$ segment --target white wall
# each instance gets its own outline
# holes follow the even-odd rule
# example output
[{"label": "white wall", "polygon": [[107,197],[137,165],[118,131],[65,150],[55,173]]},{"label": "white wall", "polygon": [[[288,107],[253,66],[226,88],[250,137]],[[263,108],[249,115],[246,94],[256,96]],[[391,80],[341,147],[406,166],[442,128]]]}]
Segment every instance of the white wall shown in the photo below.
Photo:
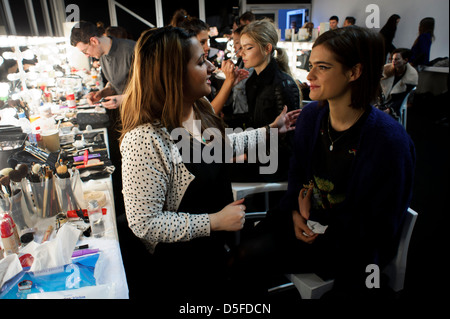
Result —
[{"label": "white wall", "polygon": [[366,17],[371,13],[366,13],[366,7],[370,4],[375,4],[379,7],[380,13],[380,28],[383,27],[389,17],[393,14],[398,14],[401,18],[399,25],[398,23],[396,34],[393,42],[394,46],[399,47],[411,48],[418,34],[418,26],[421,19],[425,17],[433,17],[435,20],[435,40],[431,47],[430,60],[439,57],[449,57],[449,0],[312,0],[312,21],[316,27],[322,22],[328,22],[329,16],[336,15],[339,17],[339,26],[343,26],[342,25],[346,16],[352,16],[356,18],[356,25],[361,26],[366,26]]}]

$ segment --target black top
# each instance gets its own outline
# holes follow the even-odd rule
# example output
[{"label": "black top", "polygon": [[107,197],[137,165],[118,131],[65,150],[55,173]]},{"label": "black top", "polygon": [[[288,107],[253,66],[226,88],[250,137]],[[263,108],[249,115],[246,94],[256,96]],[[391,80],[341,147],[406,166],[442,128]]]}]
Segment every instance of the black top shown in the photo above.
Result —
[{"label": "black top", "polygon": [[270,63],[266,67],[260,74],[253,72],[246,82],[246,91],[249,115],[250,115],[250,123],[248,123],[248,127],[258,128],[270,124],[280,113],[286,104],[288,111],[300,108],[300,91],[294,79],[288,74],[280,70],[275,59],[271,59]]},{"label": "black top", "polygon": [[[330,210],[340,205],[345,199],[345,195],[350,178],[350,174],[354,159],[357,153],[360,138],[361,128],[367,117],[366,111],[353,126],[346,130],[341,132],[335,131],[329,123],[329,115],[323,117],[316,146],[314,152],[313,169],[314,187],[312,208],[311,212],[310,219],[317,221],[324,225],[329,223],[329,217]],[[333,150],[329,150],[333,140]]]},{"label": "black top", "polygon": [[[159,278],[164,288],[169,289],[172,294],[189,290],[189,296],[194,296],[198,294],[213,296],[224,291],[227,272],[226,266],[229,255],[228,251],[233,248],[235,237],[235,232],[213,231],[210,236],[195,238],[189,241],[170,243],[158,243],[155,249],[155,263]],[[209,213],[215,213],[221,210],[233,201],[231,186],[227,172],[228,166],[225,162],[219,163],[206,163],[203,156],[194,157],[195,152],[214,152],[213,146],[203,144],[196,140],[191,138],[190,161],[186,160],[183,154],[187,151],[180,146],[179,150],[183,158],[184,165],[195,178],[189,185],[178,208],[178,212],[183,212],[192,214]],[[194,162],[199,157],[200,161]]]},{"label": "black top", "polygon": [[[191,161],[184,161],[184,165],[195,178],[190,184],[185,193],[178,209],[179,212],[185,212],[195,214],[206,213],[210,214],[220,211],[227,205],[233,202],[231,183],[229,179],[228,166],[223,159],[221,163],[204,163],[204,156],[194,156],[194,154],[209,153],[212,157],[214,153],[213,141],[210,146],[204,144],[195,139],[190,138],[192,140],[190,152]],[[201,162],[197,163],[193,161],[197,158],[201,158]],[[183,149],[180,147],[180,152],[183,157]]]},{"label": "black top", "polygon": [[[187,276],[176,280],[194,280],[198,283],[202,280],[207,280],[213,276],[220,276],[225,273],[222,267],[226,266],[227,250],[233,247],[235,232],[217,231],[212,231],[210,236],[195,238],[189,241],[170,243],[158,243],[153,254],[166,272],[171,267],[179,267],[180,261],[184,260],[182,268],[191,274]],[[227,171],[227,163],[206,163],[203,156],[193,156],[194,152],[213,152],[213,147],[201,143],[195,139],[191,138],[190,161],[182,155],[186,150],[181,147],[179,149],[184,164],[191,174],[195,176],[189,185],[178,208],[178,212],[197,214],[205,213],[209,214],[218,212],[233,201],[232,190]],[[198,157],[202,160],[194,162]],[[190,290],[196,287],[189,287]]]},{"label": "black top", "polygon": [[[247,128],[259,128],[271,124],[280,113],[286,104],[289,112],[300,107],[300,91],[295,81],[291,76],[280,69],[275,59],[271,59],[270,63],[266,67],[260,74],[253,72],[246,82],[246,91],[248,107],[248,117],[246,120]],[[286,181],[288,177],[289,159],[291,155],[292,140],[295,132],[289,132],[285,134],[277,136],[278,144],[276,148],[277,152],[271,157],[277,160],[277,171],[273,174],[260,174],[260,166],[267,166],[266,164],[254,163],[238,164],[234,169],[233,178],[233,182],[275,182]],[[270,150],[269,145],[266,149]]]}]

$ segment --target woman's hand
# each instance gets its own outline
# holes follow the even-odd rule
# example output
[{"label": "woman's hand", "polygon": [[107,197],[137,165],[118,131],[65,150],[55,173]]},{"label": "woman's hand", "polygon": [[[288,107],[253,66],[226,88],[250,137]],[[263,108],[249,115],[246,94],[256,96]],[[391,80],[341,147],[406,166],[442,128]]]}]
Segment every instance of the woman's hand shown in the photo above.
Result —
[{"label": "woman's hand", "polygon": [[211,231],[237,231],[242,229],[245,222],[245,206],[243,205],[244,199],[240,199],[226,206],[220,211],[218,213],[210,214],[209,213]]},{"label": "woman's hand", "polygon": [[311,203],[311,198],[313,191],[313,187],[308,187],[310,188],[302,188],[299,195],[298,200],[300,212],[301,216],[306,220],[308,220],[310,215]]},{"label": "woman's hand", "polygon": [[237,77],[237,69],[238,69],[231,60],[224,60],[222,63],[221,67],[221,71],[224,73],[225,77],[225,81],[229,81],[230,83],[234,83]]},{"label": "woman's hand", "polygon": [[99,91],[91,92],[89,93],[85,96],[87,100],[89,105],[95,104],[96,103],[100,101],[102,97],[103,98],[108,97],[116,94],[115,90],[109,86],[108,87],[109,82],[106,87],[103,89]]},{"label": "woman's hand", "polygon": [[291,131],[295,129],[295,124],[298,117],[301,111],[301,109],[294,110],[289,112],[287,112],[287,106],[284,106],[283,110],[280,114],[270,126],[272,128],[277,128],[279,134],[283,134],[289,131]]},{"label": "woman's hand", "polygon": [[102,102],[102,106],[108,109],[115,109],[119,107],[123,99],[123,95],[112,95],[114,96],[109,96],[105,98],[105,102]]},{"label": "woman's hand", "polygon": [[97,91],[95,92],[91,92],[86,95],[86,98],[89,105],[91,105],[99,101],[102,97],[101,91]]},{"label": "woman's hand", "polygon": [[249,74],[249,71],[244,69],[239,69],[237,68],[235,72],[237,73],[236,79],[235,80],[233,84],[233,86],[237,85],[238,83],[247,78],[248,78]]},{"label": "woman's hand", "polygon": [[249,71],[244,69],[240,69],[234,65],[234,63],[230,60],[226,60],[222,62],[222,64],[221,69],[225,75],[226,80],[224,81],[229,81],[232,85],[233,87],[239,83],[241,81],[249,76]]},{"label": "woman's hand", "polygon": [[314,233],[306,224],[306,220],[298,211],[294,210],[293,209],[292,214],[292,215],[294,227],[296,238],[304,242],[309,244],[313,243],[316,238],[317,238],[318,234]]}]

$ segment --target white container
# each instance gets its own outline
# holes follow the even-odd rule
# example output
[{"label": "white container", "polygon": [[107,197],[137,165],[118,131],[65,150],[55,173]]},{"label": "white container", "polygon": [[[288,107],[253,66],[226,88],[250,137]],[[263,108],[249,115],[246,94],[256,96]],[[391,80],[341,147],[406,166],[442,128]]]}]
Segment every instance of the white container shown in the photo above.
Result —
[{"label": "white container", "polygon": [[29,142],[34,144],[36,142],[35,139],[35,135],[33,135],[32,130],[32,125],[26,116],[24,112],[22,112],[18,114],[19,120],[18,120],[23,133],[27,134]]},{"label": "white container", "polygon": [[103,217],[102,210],[97,201],[98,200],[90,200],[88,206],[88,213],[91,230],[92,235],[97,238],[102,237],[104,236],[105,230],[104,220]]},{"label": "white container", "polygon": [[21,126],[23,133],[30,134],[32,131],[32,127],[30,122],[26,116],[24,112],[22,112],[18,114],[19,120],[19,125]]}]

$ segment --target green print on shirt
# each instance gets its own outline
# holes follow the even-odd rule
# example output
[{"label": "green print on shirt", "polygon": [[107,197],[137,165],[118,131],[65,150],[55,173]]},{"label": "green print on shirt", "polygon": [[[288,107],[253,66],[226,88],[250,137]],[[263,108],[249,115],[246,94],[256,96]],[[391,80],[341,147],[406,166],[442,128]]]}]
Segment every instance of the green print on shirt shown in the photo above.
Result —
[{"label": "green print on shirt", "polygon": [[335,187],[331,181],[315,176],[314,175],[315,186],[313,190],[314,203],[313,206],[315,208],[319,208],[326,209],[330,208],[339,203],[343,202],[345,198],[345,194],[332,193]]}]

